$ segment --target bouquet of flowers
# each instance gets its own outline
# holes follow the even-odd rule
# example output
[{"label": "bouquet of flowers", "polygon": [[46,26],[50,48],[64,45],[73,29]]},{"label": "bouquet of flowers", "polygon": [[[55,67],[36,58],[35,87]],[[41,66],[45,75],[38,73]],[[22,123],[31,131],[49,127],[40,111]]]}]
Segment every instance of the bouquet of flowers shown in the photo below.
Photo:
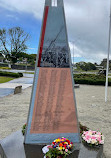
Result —
[{"label": "bouquet of flowers", "polygon": [[88,131],[83,131],[82,138],[83,142],[87,143],[89,146],[96,146],[104,144],[104,135],[103,137],[102,133],[96,131],[92,131],[90,130]]},{"label": "bouquet of flowers", "polygon": [[44,158],[64,158],[73,152],[71,152],[73,148],[73,143],[71,142],[66,138],[62,137],[63,138],[58,138],[53,141],[51,145],[48,145],[44,147],[43,148],[42,150],[45,155]]}]

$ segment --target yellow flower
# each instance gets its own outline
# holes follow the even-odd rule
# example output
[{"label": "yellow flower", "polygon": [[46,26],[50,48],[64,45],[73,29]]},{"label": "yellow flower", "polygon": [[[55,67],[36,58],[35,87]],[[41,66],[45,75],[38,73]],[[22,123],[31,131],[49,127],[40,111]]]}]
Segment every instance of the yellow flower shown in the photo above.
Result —
[{"label": "yellow flower", "polygon": [[62,150],[64,148],[60,147],[59,146],[59,150]]},{"label": "yellow flower", "polygon": [[64,142],[64,144],[68,144],[68,142]]},{"label": "yellow flower", "polygon": [[55,141],[56,143],[60,142],[60,139],[56,139]]}]

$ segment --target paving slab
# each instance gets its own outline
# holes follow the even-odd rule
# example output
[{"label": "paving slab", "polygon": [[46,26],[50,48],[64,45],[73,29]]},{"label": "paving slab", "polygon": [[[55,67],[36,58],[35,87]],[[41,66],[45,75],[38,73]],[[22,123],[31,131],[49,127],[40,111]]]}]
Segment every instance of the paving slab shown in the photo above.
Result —
[{"label": "paving slab", "polygon": [[[6,88],[6,90],[9,89],[13,89],[18,86],[21,86],[22,84],[22,89],[28,88],[28,87],[32,86],[32,84],[28,84],[18,83],[11,83],[7,82],[7,83],[0,84],[0,90],[1,88],[5,90]],[[1,91],[1,93],[2,93],[2,92]]]},{"label": "paving slab", "polygon": [[24,73],[23,74],[24,77],[33,78],[34,76],[34,74],[30,74]]},{"label": "paving slab", "polygon": [[33,84],[33,78],[23,77],[21,78],[15,79],[8,82],[9,83],[18,83],[29,84]]},{"label": "paving slab", "polygon": [[8,95],[14,92],[14,89],[10,88],[0,88],[0,97],[3,97]]},{"label": "paving slab", "polygon": [[33,82],[33,79],[34,75],[32,74],[25,74],[24,77],[19,78],[11,80],[11,81],[4,83],[0,84],[0,98],[6,96],[10,94],[13,94],[14,92],[15,87],[20,86],[22,86],[22,89],[25,89],[31,86],[32,86]]},{"label": "paving slab", "polygon": [[2,71],[13,72],[17,73],[18,72],[25,73],[23,72],[27,73],[30,72],[28,73],[33,73],[34,71],[29,70],[31,71],[27,70],[29,71],[25,70],[15,70],[17,69],[6,70],[0,69],[0,71]]}]

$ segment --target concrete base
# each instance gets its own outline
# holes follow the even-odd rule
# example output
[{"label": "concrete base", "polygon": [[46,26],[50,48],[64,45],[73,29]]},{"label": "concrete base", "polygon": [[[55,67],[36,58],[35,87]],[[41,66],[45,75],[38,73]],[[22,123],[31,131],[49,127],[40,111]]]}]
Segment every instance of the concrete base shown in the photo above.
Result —
[{"label": "concrete base", "polygon": [[44,145],[25,145],[24,143],[25,155],[26,153],[26,158],[43,158],[44,156],[42,152],[42,150],[41,150]]},{"label": "concrete base", "polygon": [[103,145],[99,147],[89,147],[85,145],[85,147],[82,143],[81,146],[79,155],[79,158],[103,158]]},{"label": "concrete base", "polygon": [[[41,149],[45,146],[45,144],[43,145],[26,145],[24,144],[25,151],[26,157],[27,158],[43,158],[44,156]],[[74,152],[70,155],[66,158],[78,158],[79,152],[79,150],[74,150]]]},{"label": "concrete base", "polygon": [[[25,145],[23,144],[24,140],[24,136],[22,135],[21,131],[17,131],[17,132],[11,134],[11,135],[0,141],[0,154],[1,158],[43,158],[43,155],[42,150],[41,150],[44,145]],[[82,144],[81,144],[80,148],[80,152],[79,150],[75,150],[68,158],[102,158],[103,156],[103,146],[102,146],[98,148],[92,148],[85,146]]]},{"label": "concrete base", "polygon": [[23,142],[24,140],[24,136],[23,136],[21,131],[16,131],[18,132],[13,133],[7,137],[0,141],[0,153],[2,158],[26,158],[25,155]]}]

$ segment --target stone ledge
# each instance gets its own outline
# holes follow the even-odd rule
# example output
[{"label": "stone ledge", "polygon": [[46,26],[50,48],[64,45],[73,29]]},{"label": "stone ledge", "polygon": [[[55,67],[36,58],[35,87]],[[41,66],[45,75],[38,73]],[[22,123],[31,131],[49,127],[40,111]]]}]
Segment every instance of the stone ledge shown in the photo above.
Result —
[{"label": "stone ledge", "polygon": [[[25,145],[23,144],[24,140],[24,136],[22,135],[21,131],[16,131],[18,132],[13,133],[7,137],[0,141],[0,152],[1,158],[33,158],[37,157],[35,158],[43,158],[43,154],[41,150],[41,148],[45,145],[34,145],[36,146],[29,145]],[[80,148],[80,152],[79,150],[75,150],[68,158],[103,158],[103,146],[102,146],[98,148],[92,148],[85,146],[82,144],[81,144]],[[26,151],[26,156],[25,154]],[[34,156],[35,156],[35,157],[31,157]]]},{"label": "stone ledge", "polygon": [[102,145],[99,147],[89,147],[85,145],[84,146],[81,142],[80,154],[79,152],[79,158],[102,158],[103,156],[103,145]]}]

